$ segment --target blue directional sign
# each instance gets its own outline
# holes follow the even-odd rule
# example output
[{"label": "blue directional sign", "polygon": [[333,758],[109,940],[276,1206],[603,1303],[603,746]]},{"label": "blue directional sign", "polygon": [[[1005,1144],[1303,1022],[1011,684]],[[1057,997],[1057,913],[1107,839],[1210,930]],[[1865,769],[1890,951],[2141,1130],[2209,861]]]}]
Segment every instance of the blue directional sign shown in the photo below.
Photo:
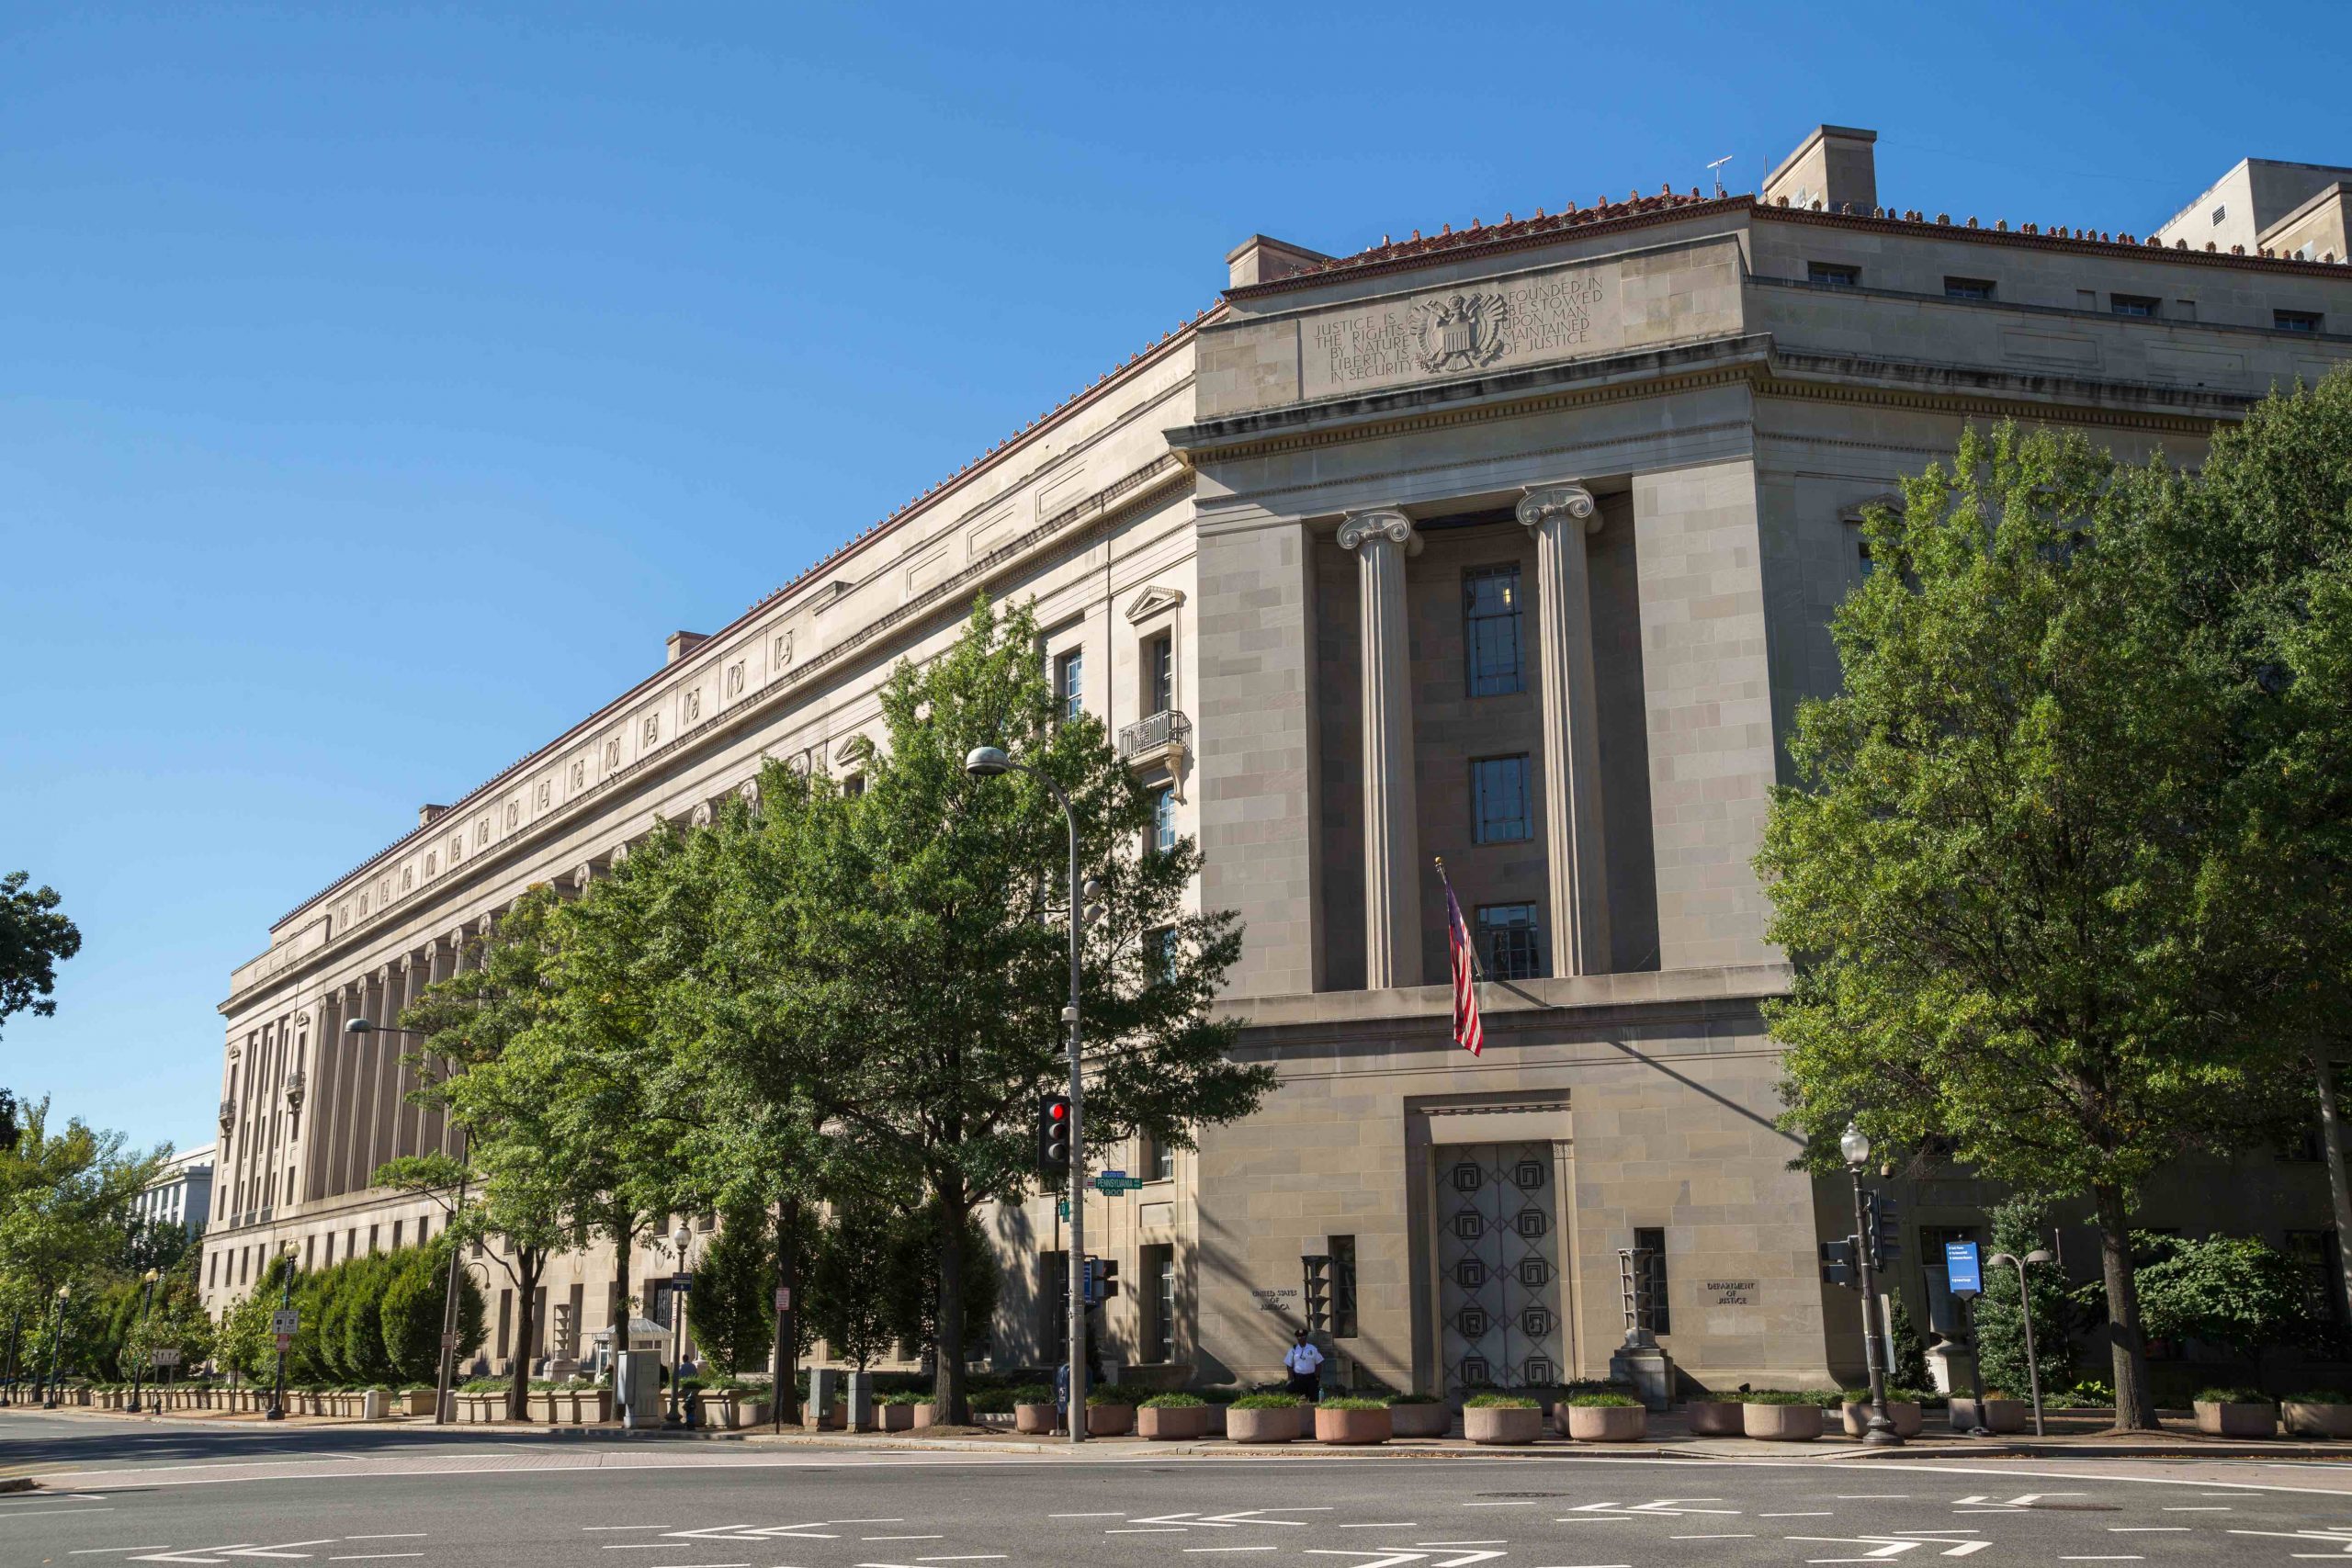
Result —
[{"label": "blue directional sign", "polygon": [[1945,1243],[1948,1290],[1954,1294],[1982,1294],[1982,1273],[1978,1244],[1973,1241]]}]

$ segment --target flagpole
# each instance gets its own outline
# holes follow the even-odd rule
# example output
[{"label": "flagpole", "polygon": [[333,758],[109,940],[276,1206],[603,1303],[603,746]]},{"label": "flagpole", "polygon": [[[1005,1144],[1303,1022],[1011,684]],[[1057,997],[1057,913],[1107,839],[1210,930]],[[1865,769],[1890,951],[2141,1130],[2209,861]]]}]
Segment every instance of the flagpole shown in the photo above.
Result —
[{"label": "flagpole", "polygon": [[[1483,971],[1483,964],[1474,941],[1467,943],[1475,985],[1486,982]],[[1455,898],[1441,856],[1433,856],[1432,860],[1449,899]]]}]

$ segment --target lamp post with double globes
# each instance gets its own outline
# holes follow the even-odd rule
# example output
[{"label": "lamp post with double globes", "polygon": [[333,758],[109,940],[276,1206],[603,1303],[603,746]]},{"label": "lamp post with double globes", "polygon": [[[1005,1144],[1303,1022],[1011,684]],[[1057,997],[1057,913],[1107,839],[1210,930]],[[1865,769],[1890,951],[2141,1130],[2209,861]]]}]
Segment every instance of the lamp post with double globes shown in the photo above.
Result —
[{"label": "lamp post with double globes", "polygon": [[1865,1213],[1862,1178],[1871,1149],[1869,1138],[1850,1121],[1838,1144],[1851,1175],[1855,1219],[1855,1266],[1861,1291],[1863,1329],[1871,1406],[1862,1440],[1867,1444],[1881,1446],[1900,1445],[1904,1440],[1895,1429],[1887,1408],[1885,1371],[1880,1351],[1871,1241]]},{"label": "lamp post with double globes", "polygon": [[[444,1323],[438,1359],[435,1425],[447,1425],[454,1420],[454,1380],[458,1337],[458,1278],[461,1250],[453,1236],[449,1242],[450,1254],[445,1284]],[[376,1033],[397,1034],[422,1041],[430,1037],[418,1032],[379,1025],[362,1015],[346,1021],[344,1031],[352,1036]],[[458,1155],[460,1178],[451,1213],[452,1223],[466,1203],[466,1162],[469,1144],[466,1130],[461,1124]]]},{"label": "lamp post with double globes", "polygon": [[71,1296],[71,1284],[61,1284],[54,1293],[51,1343],[50,1367],[42,1404],[43,1409],[57,1409],[61,1404],[58,1383],[62,1333],[62,1314]]},{"label": "lamp post with double globes", "polygon": [[[134,1389],[127,1408],[130,1413],[141,1413],[143,1375],[149,1353],[143,1342],[143,1334],[134,1334],[133,1338],[139,1347],[134,1365]],[[144,1288],[138,1325],[141,1331],[152,1311],[153,1297],[160,1276],[158,1269],[151,1268],[143,1274]]]},{"label": "lamp post with double globes", "polygon": [[2053,1262],[2054,1255],[2046,1249],[2035,1248],[2020,1258],[2006,1253],[1996,1253],[1986,1261],[1989,1268],[2011,1267],[2018,1276],[2030,1386],[2036,1436],[2044,1436],[2044,1415],[2039,1386],[2038,1365],[2027,1270],[2029,1265]]},{"label": "lamp post with double globes", "polygon": [[683,1334],[685,1322],[687,1292],[678,1286],[688,1275],[687,1261],[694,1233],[682,1215],[670,1239],[677,1260],[677,1279],[673,1280],[672,1302],[673,1340],[671,1373],[670,1425],[690,1425],[691,1404],[683,1402],[681,1387],[683,1362]]},{"label": "lamp post with double globes", "polygon": [[1064,789],[1047,773],[1012,760],[1001,748],[983,745],[967,752],[964,770],[973,777],[992,777],[1014,771],[1028,773],[1044,784],[1062,808],[1069,829],[1069,995],[1062,1017],[1068,1031],[1069,1126],[1069,1207],[1068,1359],[1069,1367],[1068,1419],[1070,1442],[1083,1442],[1087,1425],[1085,1287],[1083,1222],[1086,1160],[1083,1143],[1081,1045],[1081,966],[1085,894],[1080,879],[1080,830],[1077,816]]}]

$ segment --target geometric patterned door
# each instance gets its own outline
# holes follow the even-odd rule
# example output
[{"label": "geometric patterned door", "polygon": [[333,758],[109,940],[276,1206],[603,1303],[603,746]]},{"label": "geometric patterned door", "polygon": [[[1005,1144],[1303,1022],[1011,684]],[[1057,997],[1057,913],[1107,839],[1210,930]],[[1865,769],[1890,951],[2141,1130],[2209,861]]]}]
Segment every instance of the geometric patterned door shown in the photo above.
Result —
[{"label": "geometric patterned door", "polygon": [[1561,1382],[1564,1337],[1551,1142],[1443,1146],[1435,1151],[1437,1233],[1442,1361],[1447,1392],[1547,1385]]}]

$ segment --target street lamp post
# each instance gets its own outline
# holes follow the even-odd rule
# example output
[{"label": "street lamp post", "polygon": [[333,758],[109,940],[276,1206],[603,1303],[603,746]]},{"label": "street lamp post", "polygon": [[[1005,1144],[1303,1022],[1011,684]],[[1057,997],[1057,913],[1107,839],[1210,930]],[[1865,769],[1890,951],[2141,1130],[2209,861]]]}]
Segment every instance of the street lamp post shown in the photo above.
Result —
[{"label": "street lamp post", "polygon": [[14,1405],[13,1392],[17,1380],[18,1357],[21,1318],[21,1306],[15,1306],[11,1312],[11,1325],[5,1380],[0,1380],[0,1409]]},{"label": "street lamp post", "polygon": [[[128,1409],[131,1414],[141,1411],[141,1395],[146,1352],[142,1335],[137,1335],[141,1347],[138,1359],[134,1361],[134,1388]],[[153,1297],[159,1277],[159,1269],[151,1268],[144,1274],[144,1292],[138,1324],[142,1330],[152,1309]]]},{"label": "street lamp post", "polygon": [[[281,1333],[276,1336],[278,1346],[275,1359],[275,1377],[270,1405],[264,1414],[266,1420],[283,1420],[286,1416],[285,1397],[287,1375],[287,1342],[292,1336]],[[285,1254],[288,1266],[282,1279],[280,1313],[291,1310],[291,1282],[293,1276],[293,1243],[289,1240],[284,1243]]]},{"label": "street lamp post", "polygon": [[2043,1408],[2039,1386],[2038,1365],[2027,1270],[2029,1265],[2053,1261],[2053,1253],[2036,1247],[2021,1258],[2007,1253],[1996,1253],[1987,1261],[1990,1267],[2012,1267],[2017,1272],[2019,1282],[2030,1395],[2037,1438],[2045,1435]]},{"label": "street lamp post", "polygon": [[1850,1122],[1840,1139],[1840,1149],[1851,1175],[1856,1226],[1856,1271],[1860,1283],[1864,1337],[1871,1397],[1871,1410],[1862,1441],[1873,1446],[1896,1446],[1904,1442],[1888,1414],[1885,1374],[1878,1336],[1871,1241],[1865,1214],[1862,1175],[1871,1153],[1870,1140],[1857,1126]]},{"label": "street lamp post", "polygon": [[1068,1418],[1070,1442],[1083,1442],[1086,1433],[1085,1297],[1083,1226],[1085,1171],[1082,1111],[1081,1023],[1081,960],[1084,919],[1082,889],[1080,878],[1080,832],[1077,816],[1064,789],[1046,773],[1012,761],[1001,748],[985,746],[973,749],[965,761],[966,773],[976,777],[997,776],[1014,770],[1028,773],[1045,784],[1063,810],[1069,829],[1069,988],[1063,1017],[1068,1032],[1070,1171],[1068,1325],[1069,1377]]},{"label": "street lamp post", "polygon": [[[457,1352],[460,1248],[453,1238],[445,1284],[444,1321],[437,1371],[435,1425],[447,1425],[454,1420],[455,1357]],[[364,1016],[348,1020],[344,1028],[347,1034],[390,1033],[424,1041],[431,1038],[423,1032],[379,1025]],[[452,1222],[464,1206],[467,1188],[466,1161],[469,1139],[469,1131],[460,1124],[459,1165],[460,1178],[452,1212]]]},{"label": "street lamp post", "polygon": [[56,1409],[62,1404],[58,1388],[60,1355],[62,1348],[62,1314],[71,1293],[70,1284],[60,1284],[53,1297],[52,1324],[50,1365],[42,1405],[43,1409]]},{"label": "street lamp post", "polygon": [[[671,1379],[670,1425],[690,1425],[690,1420],[682,1416],[682,1409],[690,1417],[691,1406],[682,1400],[683,1332],[684,1326],[686,1293],[677,1288],[673,1280],[672,1293],[673,1330],[673,1337]],[[684,1275],[688,1249],[692,1241],[692,1230],[682,1216],[670,1238],[676,1256],[679,1273]]]}]

